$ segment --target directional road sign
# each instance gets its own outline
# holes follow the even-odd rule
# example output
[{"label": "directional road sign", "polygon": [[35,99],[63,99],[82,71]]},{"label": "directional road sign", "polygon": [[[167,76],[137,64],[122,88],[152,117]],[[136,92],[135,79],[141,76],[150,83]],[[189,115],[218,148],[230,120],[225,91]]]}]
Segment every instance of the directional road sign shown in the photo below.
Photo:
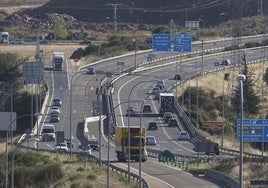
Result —
[{"label": "directional road sign", "polygon": [[171,35],[169,34],[153,34],[153,51],[171,51]]},{"label": "directional road sign", "polygon": [[24,62],[23,65],[23,79],[24,79],[26,84],[40,84],[41,82],[44,78],[44,63],[42,62]]},{"label": "directional road sign", "polygon": [[210,121],[205,121],[203,122],[202,123],[202,128],[204,128],[209,129],[209,128],[213,129],[222,128],[223,124],[222,122]]},{"label": "directional road sign", "polygon": [[191,46],[192,40],[192,36],[189,34],[180,34],[182,35],[177,34],[175,35],[174,36],[174,52],[191,52],[192,50],[192,44]]},{"label": "directional road sign", "polygon": [[[265,141],[263,142],[268,142],[268,119],[243,119],[243,141],[246,142],[260,142]],[[237,140],[240,140],[240,129],[241,121],[239,118],[237,121]]]}]

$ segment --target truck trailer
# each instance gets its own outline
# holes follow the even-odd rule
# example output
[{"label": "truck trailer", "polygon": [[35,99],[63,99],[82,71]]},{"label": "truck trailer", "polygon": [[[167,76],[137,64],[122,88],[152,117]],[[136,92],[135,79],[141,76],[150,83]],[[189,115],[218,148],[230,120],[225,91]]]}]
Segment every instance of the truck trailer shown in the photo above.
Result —
[{"label": "truck trailer", "polygon": [[159,114],[162,115],[166,112],[172,112],[173,114],[174,110],[174,102],[175,98],[173,93],[160,93],[159,96]]},{"label": "truck trailer", "polygon": [[[130,160],[140,161],[140,156],[142,157],[141,158],[142,162],[147,161],[148,156],[147,152],[146,143],[146,130],[145,128],[135,127],[129,127],[131,128],[125,127],[116,127],[115,134],[115,141],[116,151],[117,157],[119,162],[124,162],[128,160],[129,147],[128,140],[128,130],[130,130]],[[141,140],[141,144],[140,146],[140,142]],[[141,155],[140,155],[140,151],[141,151]]]},{"label": "truck trailer", "polygon": [[64,53],[62,52],[53,52],[53,58],[52,62],[53,66],[53,70],[58,71],[62,71],[64,66]]}]

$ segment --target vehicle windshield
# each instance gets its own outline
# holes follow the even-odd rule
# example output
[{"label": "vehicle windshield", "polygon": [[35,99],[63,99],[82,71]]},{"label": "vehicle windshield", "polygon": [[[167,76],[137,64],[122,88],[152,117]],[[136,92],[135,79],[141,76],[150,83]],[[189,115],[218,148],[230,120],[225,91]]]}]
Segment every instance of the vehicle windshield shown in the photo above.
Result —
[{"label": "vehicle windshield", "polygon": [[66,144],[64,143],[59,143],[55,146],[61,146],[66,147]]},{"label": "vehicle windshield", "polygon": [[[134,137],[136,138],[131,138],[130,142],[130,146],[139,146],[140,144],[140,138],[138,137]],[[144,146],[145,145],[145,141],[144,138],[141,138],[142,145]],[[128,146],[128,138],[126,138],[125,146]]]},{"label": "vehicle windshield", "polygon": [[90,141],[87,143],[92,144],[96,144],[97,146],[98,142],[99,141]]},{"label": "vehicle windshield", "polygon": [[156,140],[152,137],[147,137],[147,142],[154,142]]},{"label": "vehicle windshield", "polygon": [[43,129],[43,133],[54,133],[54,130],[52,129]]}]

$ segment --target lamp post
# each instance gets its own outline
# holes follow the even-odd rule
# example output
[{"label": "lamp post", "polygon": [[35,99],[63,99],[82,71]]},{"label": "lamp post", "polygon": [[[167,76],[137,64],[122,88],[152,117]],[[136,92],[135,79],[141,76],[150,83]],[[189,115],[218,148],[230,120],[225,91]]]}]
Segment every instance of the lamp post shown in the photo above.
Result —
[{"label": "lamp post", "polygon": [[[13,118],[13,112],[12,114],[13,110],[13,87],[15,83],[17,83],[16,81],[11,83],[10,84],[4,81],[0,81],[0,84],[3,84],[3,95],[4,93],[6,83],[8,85],[10,85],[10,113],[11,111],[10,115],[10,119],[12,122]],[[11,147],[13,144],[13,127],[11,127]],[[1,90],[0,92],[1,94]]]},{"label": "lamp post", "polygon": [[138,68],[137,67],[137,38],[136,37],[132,39],[134,40],[132,40],[134,44],[134,49],[135,47],[134,52],[134,69]]},{"label": "lamp post", "polygon": [[[139,150],[139,156],[140,154],[139,161],[139,187],[141,187],[141,163],[142,159],[141,156],[142,152],[141,151],[141,147],[142,143],[141,134],[140,135]],[[114,110],[121,105],[125,103],[136,102],[142,102],[141,108],[141,112],[142,112],[142,111],[145,101],[149,95],[143,100],[142,99],[138,100],[125,101],[118,104],[114,107],[113,106],[113,110]],[[142,113],[141,113],[140,114],[140,131],[142,127]]]},{"label": "lamp post", "polygon": [[145,144],[143,143],[142,142],[142,137],[141,139],[142,131],[142,112],[145,101],[146,100],[142,100],[142,103],[140,113],[140,130],[139,145],[139,188],[141,188],[141,173],[142,169],[141,167],[142,157],[142,153],[141,148],[142,144]]},{"label": "lamp post", "polygon": [[[5,187],[7,188],[8,186],[8,139],[9,135],[8,133],[11,126],[12,128],[13,123],[17,120],[24,117],[31,116],[32,116],[32,114],[24,114],[17,117],[18,118],[13,119],[7,128],[6,133],[6,159],[5,164],[6,162],[5,167]],[[14,163],[12,160],[12,179],[11,184],[12,182],[12,188],[14,187]],[[40,113],[35,113],[34,116],[38,117],[39,116],[44,116],[44,114]]]},{"label": "lamp post", "polygon": [[[73,74],[70,81],[70,85],[69,89],[70,87],[70,94],[69,92],[70,97],[69,95],[70,101],[70,106],[69,115],[70,121],[69,128],[70,134],[69,132],[70,136],[69,134],[70,138],[70,143],[72,143],[72,87],[73,81],[78,74],[85,71],[81,70],[78,70],[78,71],[74,73],[74,76]],[[70,147],[70,155],[72,155],[72,147]]]},{"label": "lamp post", "polygon": [[224,123],[225,115],[225,103],[224,94],[225,96],[224,87],[224,81],[217,73],[213,73],[216,75],[221,79],[222,83],[222,92],[223,90],[222,96],[223,94],[222,99],[222,135],[221,142],[221,146],[223,149],[224,135],[224,130],[225,124],[224,126],[225,121]]},{"label": "lamp post", "polygon": [[237,77],[237,79],[240,83],[241,98],[240,105],[240,158],[239,175],[239,180],[240,188],[243,188],[243,83],[246,79],[246,76],[242,74],[239,74]]},{"label": "lamp post", "polygon": [[[12,174],[11,187],[14,188],[14,163],[15,153],[18,147],[18,145],[17,145],[13,151],[12,154]],[[23,141],[26,139],[22,139],[24,140],[21,140],[21,142],[17,143],[19,144],[22,144],[22,141]],[[34,138],[36,139],[34,140],[38,142],[38,138]]]},{"label": "lamp post", "polygon": [[[97,100],[98,101],[100,106],[98,107],[100,108],[99,113],[99,146],[100,144],[99,153],[99,166],[101,166],[102,149],[102,142],[101,127],[101,111],[102,113],[100,99],[100,95],[102,95],[102,83],[106,76],[106,74],[100,79],[99,86]],[[108,143],[108,148],[110,147]],[[109,151],[108,152],[109,154]],[[109,165],[108,166],[109,168]]]},{"label": "lamp post", "polygon": [[[128,182],[130,182],[130,158],[131,160],[130,155],[130,113],[128,113]],[[147,81],[142,81],[135,84],[131,89],[129,93],[128,100],[128,109],[130,109],[130,97],[132,93],[132,92],[136,86],[142,83],[151,82],[160,81],[158,80],[145,80]]]}]

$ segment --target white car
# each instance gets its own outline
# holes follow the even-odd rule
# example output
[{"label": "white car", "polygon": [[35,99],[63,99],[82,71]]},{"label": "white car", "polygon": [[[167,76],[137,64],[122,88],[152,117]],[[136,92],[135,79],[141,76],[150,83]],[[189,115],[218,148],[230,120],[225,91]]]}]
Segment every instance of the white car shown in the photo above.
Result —
[{"label": "white car", "polygon": [[82,154],[87,154],[92,155],[92,150],[90,146],[91,145],[80,145],[82,144],[78,145],[78,151]]},{"label": "white car", "polygon": [[65,142],[61,142],[63,143],[57,143],[54,147],[57,152],[68,152],[68,150],[67,143]]},{"label": "white car", "polygon": [[52,106],[62,107],[60,106],[62,106],[62,102],[60,98],[56,98],[52,100]]},{"label": "white car", "polygon": [[60,117],[56,114],[52,114],[50,117],[50,122],[60,122]]},{"label": "white car", "polygon": [[146,145],[156,145],[156,140],[154,136],[146,136]]},{"label": "white car", "polygon": [[178,140],[189,140],[190,138],[189,133],[186,131],[180,131],[178,135]]},{"label": "white car", "polygon": [[55,106],[54,105],[51,109],[51,114],[60,114],[60,112],[59,107]]},{"label": "white car", "polygon": [[230,65],[231,63],[230,59],[226,59],[222,61],[222,65]]},{"label": "white car", "polygon": [[163,116],[163,121],[166,123],[168,123],[170,119],[174,118],[173,117],[173,113],[171,112],[165,112]]}]

